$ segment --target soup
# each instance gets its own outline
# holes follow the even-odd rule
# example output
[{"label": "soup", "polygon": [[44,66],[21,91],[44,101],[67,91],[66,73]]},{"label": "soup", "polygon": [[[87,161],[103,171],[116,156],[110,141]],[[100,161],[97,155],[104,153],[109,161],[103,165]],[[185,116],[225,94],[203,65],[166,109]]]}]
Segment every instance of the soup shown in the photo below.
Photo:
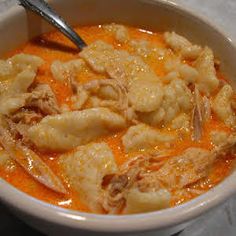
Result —
[{"label": "soup", "polygon": [[0,61],[0,118],[0,140],[1,144],[0,167],[0,176],[18,189],[36,198],[58,206],[81,211],[105,214],[129,214],[153,211],[175,206],[190,200],[208,191],[230,174],[234,167],[235,153],[236,96],[230,84],[220,71],[220,62],[209,47],[203,47],[193,44],[185,38],[173,32],[151,32],[136,28],[115,24],[74,28],[89,45],[79,53],[74,45],[58,32],[47,33],[27,43],[18,49],[10,53]]}]

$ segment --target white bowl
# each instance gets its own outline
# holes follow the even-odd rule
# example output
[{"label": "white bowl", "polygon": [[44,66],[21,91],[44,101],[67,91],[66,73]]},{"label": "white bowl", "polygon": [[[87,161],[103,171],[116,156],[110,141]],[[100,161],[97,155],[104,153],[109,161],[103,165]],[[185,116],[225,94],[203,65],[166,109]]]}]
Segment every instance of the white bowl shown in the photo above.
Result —
[{"label": "white bowl", "polygon": [[[221,204],[236,192],[236,173],[234,172],[225,180],[217,186],[201,196],[193,200],[179,206],[155,212],[142,214],[117,216],[102,215],[90,214],[77,211],[68,210],[45,203],[31,197],[19,191],[4,181],[0,179],[0,197],[22,220],[45,233],[55,235],[84,235],[89,232],[89,234],[102,235],[114,233],[118,233],[123,235],[128,232],[136,235],[143,234],[147,235],[147,232],[140,233],[144,231],[156,232],[156,235],[169,235],[177,232],[183,229],[187,224],[201,215]],[[157,31],[162,31],[173,30],[185,36],[195,43],[210,46],[222,63],[222,69],[234,86],[235,82],[236,74],[235,64],[236,58],[236,48],[231,44],[233,42],[208,22],[172,3],[166,1],[142,0],[56,0],[50,2],[67,21],[74,25],[83,25],[98,24],[112,22],[117,22],[136,26],[150,30]],[[37,17],[24,11],[21,7],[15,7],[0,18],[0,53],[2,54],[17,47],[31,38],[52,29]]]}]

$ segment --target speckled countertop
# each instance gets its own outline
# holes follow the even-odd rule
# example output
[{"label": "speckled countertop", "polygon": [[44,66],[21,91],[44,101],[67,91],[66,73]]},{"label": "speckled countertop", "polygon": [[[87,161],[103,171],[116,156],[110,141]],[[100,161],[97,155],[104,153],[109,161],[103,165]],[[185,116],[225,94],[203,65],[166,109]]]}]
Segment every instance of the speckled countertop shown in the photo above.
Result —
[{"label": "speckled countertop", "polygon": [[[206,216],[201,217],[191,225],[184,230],[179,236],[223,236],[221,235],[230,236],[236,236],[236,196],[229,200],[217,210],[211,213]],[[170,0],[171,2],[175,2],[180,4],[201,15],[208,19],[216,25],[217,25],[236,43],[236,0]],[[14,217],[10,215],[4,207],[0,205],[0,235],[8,235],[13,236],[24,235],[40,235],[39,233],[31,229],[19,221]],[[0,0],[0,14],[8,9],[17,2],[15,0]]]}]

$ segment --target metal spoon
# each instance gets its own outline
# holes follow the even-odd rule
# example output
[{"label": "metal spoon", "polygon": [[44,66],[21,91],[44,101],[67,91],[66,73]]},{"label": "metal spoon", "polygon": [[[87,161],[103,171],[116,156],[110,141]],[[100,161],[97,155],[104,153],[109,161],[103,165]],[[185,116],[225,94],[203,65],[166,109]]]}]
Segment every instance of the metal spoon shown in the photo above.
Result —
[{"label": "metal spoon", "polygon": [[87,46],[83,39],[68,25],[65,20],[64,20],[43,0],[17,0],[21,3],[19,4],[25,8],[25,9],[30,10],[34,12],[42,17],[48,22],[54,26],[67,37],[81,50],[85,47]]}]

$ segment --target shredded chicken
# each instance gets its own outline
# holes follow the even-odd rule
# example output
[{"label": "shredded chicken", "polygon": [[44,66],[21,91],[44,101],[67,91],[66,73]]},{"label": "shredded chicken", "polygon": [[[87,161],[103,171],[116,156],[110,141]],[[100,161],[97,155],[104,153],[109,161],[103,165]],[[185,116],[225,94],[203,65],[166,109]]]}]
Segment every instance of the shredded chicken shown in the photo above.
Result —
[{"label": "shredded chicken", "polygon": [[39,84],[32,92],[29,97],[26,101],[26,103],[25,107],[29,107],[38,109],[45,115],[52,115],[60,113],[60,112],[56,99],[55,95],[51,89],[49,85],[45,84]]},{"label": "shredded chicken", "polygon": [[192,137],[194,141],[198,141],[201,140],[202,136],[204,122],[205,122],[210,118],[211,112],[210,104],[209,100],[206,96],[202,97],[199,92],[198,88],[195,85],[194,94],[194,106],[192,114],[192,123],[193,133]]},{"label": "shredded chicken", "polygon": [[6,120],[2,116],[0,119],[0,142],[11,158],[15,161],[28,173],[36,180],[45,186],[54,191],[65,194],[66,191],[63,185],[59,179],[51,170],[40,158],[37,154],[22,144],[21,141],[14,139],[9,130],[10,129],[7,124]]},{"label": "shredded chicken", "polygon": [[13,122],[17,123],[21,123],[25,124],[32,125],[39,122],[43,117],[42,114],[36,112],[32,110],[25,109],[23,108],[14,114],[10,116],[10,118]]},{"label": "shredded chicken", "polygon": [[[101,80],[94,80],[84,85],[84,89],[88,91],[93,94],[97,94],[101,96],[101,92],[103,92],[102,96],[106,99],[99,99],[98,102],[97,106],[102,107],[107,107],[115,111],[117,111],[121,113],[128,121],[132,121],[133,123],[137,123],[136,118],[137,118],[134,110],[129,105],[129,103],[127,95],[127,88],[121,83],[118,80],[114,79],[105,79]],[[110,87],[112,90],[106,92],[106,95],[104,89],[103,91],[101,90],[105,87]]]},{"label": "shredded chicken", "polygon": [[182,190],[206,177],[211,169],[215,161],[216,160],[223,157],[228,154],[232,155],[236,155],[236,136],[232,135],[220,146],[216,147],[212,152],[201,148],[190,148],[184,151],[181,155],[173,157],[166,157],[168,161],[165,161],[158,156],[154,157],[149,155],[145,156],[140,156],[135,159],[128,162],[122,167],[120,173],[105,177],[103,183],[103,187],[105,190],[105,196],[103,202],[103,206],[106,211],[113,214],[122,212],[126,205],[126,200],[129,193],[132,189],[137,188],[142,192],[155,192],[161,190]]},{"label": "shredded chicken", "polygon": [[194,98],[196,99],[194,99],[195,101],[192,118],[193,134],[193,140],[198,141],[201,139],[202,135],[202,125],[203,121],[201,105],[201,94],[200,96],[199,91],[195,85]]}]

